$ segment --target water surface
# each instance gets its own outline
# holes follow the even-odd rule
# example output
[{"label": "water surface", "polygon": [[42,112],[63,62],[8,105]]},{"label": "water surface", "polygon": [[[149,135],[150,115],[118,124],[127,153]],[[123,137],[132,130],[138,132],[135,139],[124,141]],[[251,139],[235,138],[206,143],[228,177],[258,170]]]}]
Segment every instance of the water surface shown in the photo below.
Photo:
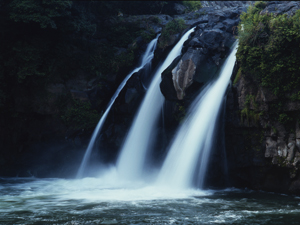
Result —
[{"label": "water surface", "polygon": [[235,189],[216,190],[174,189],[152,186],[143,182],[133,183],[120,180],[117,182],[110,176],[99,178],[88,178],[73,180],[62,179],[10,178],[0,178],[0,224],[244,224],[299,224],[300,218],[300,197],[261,192]]}]

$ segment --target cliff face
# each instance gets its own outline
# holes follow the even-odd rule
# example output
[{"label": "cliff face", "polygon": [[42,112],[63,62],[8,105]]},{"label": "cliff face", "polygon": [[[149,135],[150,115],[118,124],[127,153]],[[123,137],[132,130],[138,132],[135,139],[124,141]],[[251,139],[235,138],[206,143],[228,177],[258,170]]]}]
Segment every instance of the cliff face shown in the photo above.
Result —
[{"label": "cliff face", "polygon": [[[270,15],[274,23],[282,23],[288,19],[292,25],[297,26],[292,18],[299,18],[295,13],[300,7],[298,2],[267,2],[269,3],[255,6],[252,11],[248,11],[248,16],[241,21],[249,19],[252,14],[259,14],[261,18],[265,18],[264,22],[253,23],[253,27],[259,27],[256,42],[249,44],[249,39],[242,39],[237,56],[238,60],[232,79],[233,84],[229,91],[227,98],[225,137],[230,177],[233,186],[247,187],[264,190],[300,194],[300,179],[299,166],[300,156],[299,123],[300,103],[295,94],[299,91],[297,75],[292,72],[294,67],[298,67],[299,56],[294,55],[293,51],[299,52],[299,36],[293,36],[286,42],[285,35],[275,29],[279,24],[272,26],[267,22]],[[255,48],[262,53],[255,56],[258,61],[252,61],[252,53],[245,54],[246,48],[253,52]],[[294,30],[293,26],[286,25],[285,29]],[[274,53],[279,57],[271,58]],[[244,27],[246,33],[250,27]],[[281,60],[285,62],[281,66]],[[273,40],[277,41],[270,45]],[[285,18],[284,14],[290,16]],[[272,65],[267,67],[261,65]],[[265,62],[263,57],[267,57]],[[292,61],[297,58],[297,62]],[[279,64],[281,69],[278,69]]]}]

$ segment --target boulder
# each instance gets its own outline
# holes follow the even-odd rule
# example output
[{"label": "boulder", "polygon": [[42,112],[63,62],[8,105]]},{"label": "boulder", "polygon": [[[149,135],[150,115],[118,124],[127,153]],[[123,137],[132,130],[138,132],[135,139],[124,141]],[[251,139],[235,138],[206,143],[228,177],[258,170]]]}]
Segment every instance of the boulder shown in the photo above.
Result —
[{"label": "boulder", "polygon": [[266,146],[265,157],[270,158],[268,157],[272,158],[276,156],[277,156],[277,143],[276,141],[271,138],[273,137],[267,137],[266,140]]},{"label": "boulder", "polygon": [[163,7],[163,9],[162,13],[173,16],[174,15],[180,15],[185,13],[186,9],[186,7],[184,5],[176,3],[171,2],[169,3]]},{"label": "boulder", "polygon": [[182,100],[185,94],[185,89],[189,87],[193,82],[193,80],[196,70],[196,66],[199,60],[198,56],[200,52],[199,50],[195,50],[190,48],[188,50],[183,56],[177,65],[172,71],[172,76],[173,84],[175,88],[177,95],[178,100]]},{"label": "boulder", "polygon": [[171,100],[172,101],[177,100],[177,94],[175,88],[173,84],[172,75],[172,71],[179,62],[181,58],[181,56],[177,56],[173,61],[166,69],[166,70],[162,72],[162,80],[160,84],[160,88],[162,93],[167,100]]},{"label": "boulder", "polygon": [[283,14],[287,14],[289,16],[293,16],[298,9],[300,9],[300,5],[299,2],[293,1],[289,2],[275,1],[271,1],[266,4],[266,8],[263,10],[262,10],[260,14],[262,15],[267,14],[274,14],[275,16]]},{"label": "boulder", "polygon": [[206,48],[211,51],[216,50],[220,47],[221,47],[220,44],[224,39],[224,35],[222,34],[225,32],[219,29],[213,29],[211,30],[206,30],[200,35],[199,40],[204,43]]},{"label": "boulder", "polygon": [[223,23],[225,26],[225,30],[230,33],[234,33],[232,34],[236,33],[237,29],[234,29],[235,26],[236,28],[237,24],[238,26],[239,20],[227,19],[223,21]]}]

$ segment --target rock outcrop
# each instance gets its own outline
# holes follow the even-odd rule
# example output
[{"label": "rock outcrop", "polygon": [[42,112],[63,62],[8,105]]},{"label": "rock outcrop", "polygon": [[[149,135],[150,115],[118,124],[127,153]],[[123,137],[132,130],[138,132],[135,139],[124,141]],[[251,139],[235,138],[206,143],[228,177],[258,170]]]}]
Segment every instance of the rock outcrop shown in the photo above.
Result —
[{"label": "rock outcrop", "polygon": [[[237,84],[230,89],[227,99],[227,103],[225,137],[230,177],[233,185],[240,187],[249,187],[255,189],[261,189],[271,191],[299,194],[300,190],[299,182],[300,154],[299,124],[294,124],[294,127],[288,127],[273,119],[269,115],[272,111],[271,105],[277,100],[268,90],[264,90],[254,81],[243,77]],[[300,108],[294,107],[299,104],[296,102],[290,102],[286,105],[294,105],[290,108],[286,108],[287,112],[299,112]],[[253,100],[248,109],[247,116],[244,112],[246,108],[245,102],[248,97],[253,95]],[[255,114],[251,113],[255,110]]]},{"label": "rock outcrop", "polygon": [[[234,7],[218,10],[212,7],[204,8],[187,16],[188,15],[180,15],[175,18],[180,18],[185,20],[187,25],[191,28],[195,26],[195,31],[191,38],[185,43],[181,59],[173,67],[168,73],[163,73],[161,85],[161,90],[167,100],[180,100],[192,98],[192,96],[186,96],[186,92],[189,88],[195,82],[202,85],[214,78],[217,72],[220,68],[230,49],[235,40],[234,35],[236,35],[236,27],[239,22],[239,15],[247,8],[243,7]],[[170,90],[170,78],[173,82],[173,90]],[[176,93],[176,96],[172,96],[172,93]]]},{"label": "rock outcrop", "polygon": [[[239,187],[248,187],[256,189],[294,194],[300,195],[300,178],[299,167],[300,169],[299,122],[297,119],[300,112],[299,101],[291,98],[291,93],[287,89],[284,95],[279,96],[274,94],[270,89],[262,85],[255,75],[246,71],[242,74],[242,70],[238,70],[239,66],[237,63],[232,78],[232,83],[236,76],[235,83],[229,90],[227,101],[225,133],[225,138],[229,169],[230,178],[233,185]],[[273,15],[287,14],[289,16],[294,15],[296,10],[300,9],[299,2],[266,2],[265,8],[259,14],[273,13]],[[292,88],[299,90],[297,86]],[[287,74],[286,79],[290,79]]]}]

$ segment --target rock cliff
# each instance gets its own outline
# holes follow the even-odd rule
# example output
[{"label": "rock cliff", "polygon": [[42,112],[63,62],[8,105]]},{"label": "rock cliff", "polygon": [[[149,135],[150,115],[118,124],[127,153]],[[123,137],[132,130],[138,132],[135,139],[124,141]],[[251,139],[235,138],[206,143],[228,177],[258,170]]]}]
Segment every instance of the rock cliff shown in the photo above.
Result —
[{"label": "rock cliff", "polygon": [[[299,87],[293,76],[289,71],[297,64],[290,65],[282,68],[279,73],[275,73],[270,68],[267,72],[258,66],[264,63],[259,57],[261,64],[257,63],[252,66],[253,70],[246,71],[242,60],[238,61],[235,68],[232,79],[233,84],[228,94],[227,101],[225,137],[230,177],[233,185],[237,186],[263,190],[299,194],[300,192],[300,185],[299,162],[300,158],[299,137],[299,112],[300,108],[299,99],[291,97],[293,93],[299,91]],[[256,8],[261,7],[257,13],[268,16],[272,14],[280,21],[279,15],[285,14],[292,17],[300,7],[299,2],[268,2]],[[293,49],[296,48],[298,53],[299,46],[292,44],[285,44],[286,50],[279,48],[275,49],[277,55],[281,55],[281,58],[291,56],[289,60],[294,61]],[[275,31],[271,34],[261,29],[261,35],[259,35],[256,44],[252,44],[253,48],[260,45],[260,49],[267,49],[267,43],[264,38],[271,38]],[[268,63],[280,64],[279,58],[273,59],[269,58]],[[265,78],[270,74],[271,79],[266,82]],[[280,39],[276,44],[280,46],[281,41],[285,41]],[[250,60],[251,54],[244,56]],[[289,82],[295,82],[287,88]],[[237,54],[239,59],[243,58],[239,56],[241,52]],[[239,47],[244,48],[244,43]],[[259,23],[261,28],[263,23]],[[298,41],[297,37],[292,37]],[[248,61],[248,66],[251,62],[252,61]],[[264,74],[260,75],[261,70]],[[262,54],[268,54],[268,51]],[[280,80],[278,84],[276,79]],[[268,26],[266,22],[264,26]]]}]

